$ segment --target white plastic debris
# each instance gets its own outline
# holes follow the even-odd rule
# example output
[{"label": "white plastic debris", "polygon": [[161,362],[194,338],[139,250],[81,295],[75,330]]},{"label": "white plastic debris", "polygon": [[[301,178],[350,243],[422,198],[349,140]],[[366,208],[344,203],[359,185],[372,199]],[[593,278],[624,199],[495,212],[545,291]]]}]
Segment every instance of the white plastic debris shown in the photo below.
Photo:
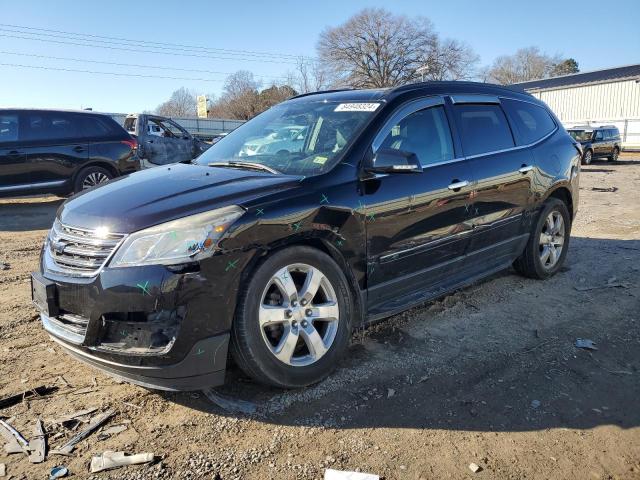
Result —
[{"label": "white plastic debris", "polygon": [[0,463],[0,477],[5,477],[6,475],[6,465],[4,463]]},{"label": "white plastic debris", "polygon": [[95,473],[106,470],[122,467],[122,466],[148,463],[154,460],[154,453],[144,453],[131,455],[127,455],[122,451],[118,452],[110,451],[105,451],[103,454],[92,457],[91,464],[91,472]]},{"label": "white plastic debris", "polygon": [[470,463],[469,465],[469,469],[474,473],[476,473],[480,471],[481,469],[481,467],[475,463]]},{"label": "white plastic debris", "polygon": [[374,474],[358,472],[348,471],[342,471],[330,469],[325,469],[324,480],[379,480],[379,476]]}]

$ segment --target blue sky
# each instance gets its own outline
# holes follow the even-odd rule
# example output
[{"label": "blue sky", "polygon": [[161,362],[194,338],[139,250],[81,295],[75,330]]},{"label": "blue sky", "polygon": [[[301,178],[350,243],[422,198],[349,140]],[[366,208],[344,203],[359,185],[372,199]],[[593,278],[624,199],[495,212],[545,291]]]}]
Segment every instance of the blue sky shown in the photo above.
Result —
[{"label": "blue sky", "polygon": [[[425,0],[376,1],[372,0],[272,1],[125,1],[113,0],[102,2],[57,0],[0,1],[0,78],[0,106],[63,108],[93,107],[96,111],[131,112],[154,108],[178,88],[184,86],[198,93],[219,93],[226,75],[189,71],[165,70],[171,68],[228,72],[245,69],[265,78],[265,83],[294,69],[294,64],[280,63],[284,58],[257,54],[246,55],[244,61],[223,52],[201,57],[148,53],[90,47],[82,42],[72,42],[66,33],[31,31],[58,36],[39,37],[47,42],[13,37],[30,37],[22,27],[29,27],[147,41],[175,43],[230,50],[313,56],[318,35],[325,27],[338,25],[362,8],[380,6],[396,13],[430,18],[441,35],[467,41],[480,56],[482,64],[489,64],[498,55],[513,53],[518,48],[535,45],[547,53],[575,57],[583,71],[640,62],[640,9],[637,0],[617,0],[613,2],[582,0],[578,2],[540,0],[536,2],[450,0],[446,2]],[[215,81],[125,77],[18,67],[5,64],[206,79]],[[165,68],[157,69],[110,65],[96,62],[139,64]],[[96,64],[60,59],[93,60]],[[102,43],[119,49],[123,45]]]}]

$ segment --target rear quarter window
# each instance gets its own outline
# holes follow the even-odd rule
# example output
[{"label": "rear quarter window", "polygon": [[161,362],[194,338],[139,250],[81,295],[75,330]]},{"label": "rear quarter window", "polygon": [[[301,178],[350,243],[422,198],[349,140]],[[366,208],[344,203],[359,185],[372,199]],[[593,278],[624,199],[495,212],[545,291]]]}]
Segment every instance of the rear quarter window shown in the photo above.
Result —
[{"label": "rear quarter window", "polygon": [[4,143],[15,142],[18,140],[19,121],[17,114],[0,114],[0,144]]},{"label": "rear quarter window", "polygon": [[491,152],[511,148],[515,146],[513,137],[505,115],[500,106],[495,104],[462,104],[453,106],[455,119],[459,130],[464,153],[468,156]]},{"label": "rear quarter window", "polygon": [[549,113],[543,107],[535,105],[531,103],[508,99],[502,99],[501,102],[511,121],[517,131],[522,143],[527,144],[534,143],[549,134],[556,128],[556,124]]},{"label": "rear quarter window", "polygon": [[122,133],[122,129],[115,121],[108,117],[93,115],[88,115],[78,115],[78,120],[81,126],[81,131],[83,136],[89,138],[109,138],[118,136]]}]

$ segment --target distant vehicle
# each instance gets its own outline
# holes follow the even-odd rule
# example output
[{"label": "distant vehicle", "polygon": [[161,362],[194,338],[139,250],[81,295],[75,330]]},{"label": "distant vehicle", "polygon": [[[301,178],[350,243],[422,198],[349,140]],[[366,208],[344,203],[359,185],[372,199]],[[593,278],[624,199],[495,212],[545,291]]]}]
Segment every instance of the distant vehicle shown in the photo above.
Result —
[{"label": "distant vehicle", "polygon": [[588,126],[582,127],[578,126],[568,129],[568,133],[572,136],[572,138],[580,143],[583,151],[582,160],[582,164],[589,165],[594,158],[600,158],[605,157],[612,161],[616,161],[619,155],[621,148],[621,140],[619,131],[617,127],[612,125],[597,127]]},{"label": "distant vehicle", "polygon": [[271,154],[287,154],[298,151],[304,143],[306,136],[306,127],[298,125],[292,126],[285,126],[254,140],[247,142],[240,153],[240,156],[247,156]]},{"label": "distant vehicle", "polygon": [[51,193],[65,195],[78,192],[105,182],[113,178],[139,170],[141,164],[136,154],[137,142],[120,125],[107,115],[84,111],[64,111],[20,109],[0,109],[0,196],[7,196]]},{"label": "distant vehicle", "polygon": [[137,138],[138,144],[138,155],[141,159],[143,167],[147,168],[195,159],[211,145],[194,137],[185,129],[169,118],[155,115],[143,114],[132,114],[125,117],[124,126],[126,131]]}]

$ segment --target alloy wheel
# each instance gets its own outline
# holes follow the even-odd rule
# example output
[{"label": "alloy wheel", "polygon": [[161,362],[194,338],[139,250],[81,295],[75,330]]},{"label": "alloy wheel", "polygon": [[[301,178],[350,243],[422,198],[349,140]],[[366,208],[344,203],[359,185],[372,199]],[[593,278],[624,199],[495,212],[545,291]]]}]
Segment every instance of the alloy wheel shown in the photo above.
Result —
[{"label": "alloy wheel", "polygon": [[340,314],[336,293],[330,281],[318,268],[305,264],[291,264],[274,273],[263,292],[258,313],[259,325],[262,337],[270,351],[279,361],[292,366],[306,366],[314,363],[324,356],[331,347],[336,337]]},{"label": "alloy wheel", "polygon": [[617,161],[619,154],[618,149],[616,148],[614,148],[612,155],[612,160],[613,162]]},{"label": "alloy wheel", "polygon": [[587,166],[588,165],[591,163],[592,159],[592,153],[589,149],[584,155],[584,162]]},{"label": "alloy wheel", "polygon": [[92,172],[85,177],[82,184],[82,190],[107,182],[110,178],[105,174],[101,172]]},{"label": "alloy wheel", "polygon": [[565,227],[564,220],[560,212],[554,210],[547,216],[540,235],[539,244],[540,260],[543,267],[548,270],[554,267],[559,261],[563,248],[565,237]]}]

